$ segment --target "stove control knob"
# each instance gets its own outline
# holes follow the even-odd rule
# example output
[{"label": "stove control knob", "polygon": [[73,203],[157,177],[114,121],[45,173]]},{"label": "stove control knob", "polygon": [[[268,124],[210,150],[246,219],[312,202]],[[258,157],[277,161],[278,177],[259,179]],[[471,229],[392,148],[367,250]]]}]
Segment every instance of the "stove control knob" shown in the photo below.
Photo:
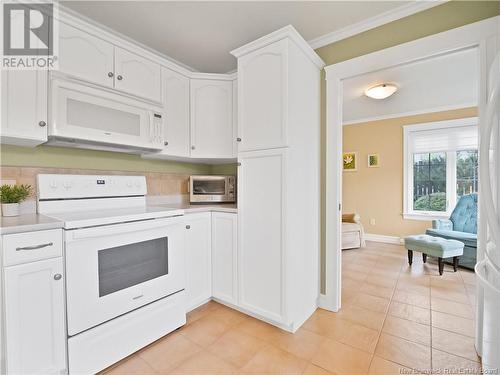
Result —
[{"label": "stove control knob", "polygon": [[126,186],[130,188],[132,187],[132,182],[131,181],[127,181]]},{"label": "stove control knob", "polygon": [[63,185],[65,189],[70,189],[72,185],[73,184],[69,181],[65,181],[64,183],[63,181]]},{"label": "stove control knob", "polygon": [[51,181],[49,186],[51,187],[49,188],[56,189],[57,187],[57,183],[54,179],[54,181]]},{"label": "stove control knob", "polygon": [[140,188],[141,185],[139,181],[136,181],[135,184],[136,187],[139,188]]}]

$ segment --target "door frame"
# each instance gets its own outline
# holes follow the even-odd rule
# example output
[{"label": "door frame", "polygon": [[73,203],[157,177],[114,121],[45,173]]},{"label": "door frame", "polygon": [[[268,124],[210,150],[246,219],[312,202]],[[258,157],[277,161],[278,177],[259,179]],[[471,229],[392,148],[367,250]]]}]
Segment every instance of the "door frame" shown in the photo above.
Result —
[{"label": "door frame", "polygon": [[[341,244],[342,165],[342,123],[343,81],[356,76],[466,49],[479,48],[479,96],[478,100],[479,114],[479,134],[484,126],[484,109],[487,99],[487,68],[490,57],[488,53],[488,39],[494,38],[500,27],[500,15],[488,19],[426,37],[325,67],[326,77],[326,195],[325,202],[326,206],[325,287],[325,294],[320,295],[319,306],[325,309],[336,312],[341,309],[341,267],[342,263]],[[479,243],[485,243],[481,239],[485,224],[479,222]],[[478,260],[483,256],[482,249],[478,249]]]}]

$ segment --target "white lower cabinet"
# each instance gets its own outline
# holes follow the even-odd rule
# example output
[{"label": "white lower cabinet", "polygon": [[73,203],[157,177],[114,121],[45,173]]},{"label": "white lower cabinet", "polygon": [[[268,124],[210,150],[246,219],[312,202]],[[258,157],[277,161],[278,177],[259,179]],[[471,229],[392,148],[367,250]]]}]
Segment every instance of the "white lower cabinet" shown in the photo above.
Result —
[{"label": "white lower cabinet", "polygon": [[27,374],[66,374],[66,344],[63,267],[62,257],[53,258],[4,268],[4,302],[5,322],[4,331],[6,347],[6,373],[18,375]]},{"label": "white lower cabinet", "polygon": [[284,283],[285,261],[285,253],[284,234],[286,229],[284,217],[286,149],[275,149],[271,150],[245,153],[240,153],[238,159],[242,163],[238,170],[238,191],[239,197],[238,206],[238,234],[239,304],[242,308],[265,318],[277,324],[286,324]]},{"label": "white lower cabinet", "polygon": [[235,305],[238,303],[237,286],[238,279],[237,268],[237,215],[233,213],[217,212],[212,212],[212,293],[213,297],[223,302]]},{"label": "white lower cabinet", "polygon": [[187,312],[195,308],[211,298],[212,294],[211,281],[212,276],[211,251],[211,212],[205,212],[203,213],[196,213],[185,215],[186,229],[186,261],[186,302]]}]

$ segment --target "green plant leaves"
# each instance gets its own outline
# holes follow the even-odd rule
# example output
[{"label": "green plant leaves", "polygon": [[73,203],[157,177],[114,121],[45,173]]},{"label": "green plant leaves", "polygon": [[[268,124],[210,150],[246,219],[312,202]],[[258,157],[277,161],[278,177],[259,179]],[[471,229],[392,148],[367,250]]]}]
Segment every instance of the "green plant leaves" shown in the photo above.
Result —
[{"label": "green plant leaves", "polygon": [[31,185],[2,185],[0,188],[0,203],[19,203],[23,201],[32,193],[32,189]]}]

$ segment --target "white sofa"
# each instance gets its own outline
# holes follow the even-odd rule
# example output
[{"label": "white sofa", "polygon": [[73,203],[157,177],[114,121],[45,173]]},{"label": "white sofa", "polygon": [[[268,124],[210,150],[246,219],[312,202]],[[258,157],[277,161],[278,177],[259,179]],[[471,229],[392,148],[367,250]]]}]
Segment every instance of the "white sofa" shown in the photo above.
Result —
[{"label": "white sofa", "polygon": [[358,214],[342,214],[342,250],[349,249],[364,247],[365,246],[364,231],[363,227],[361,223],[360,218]]}]

